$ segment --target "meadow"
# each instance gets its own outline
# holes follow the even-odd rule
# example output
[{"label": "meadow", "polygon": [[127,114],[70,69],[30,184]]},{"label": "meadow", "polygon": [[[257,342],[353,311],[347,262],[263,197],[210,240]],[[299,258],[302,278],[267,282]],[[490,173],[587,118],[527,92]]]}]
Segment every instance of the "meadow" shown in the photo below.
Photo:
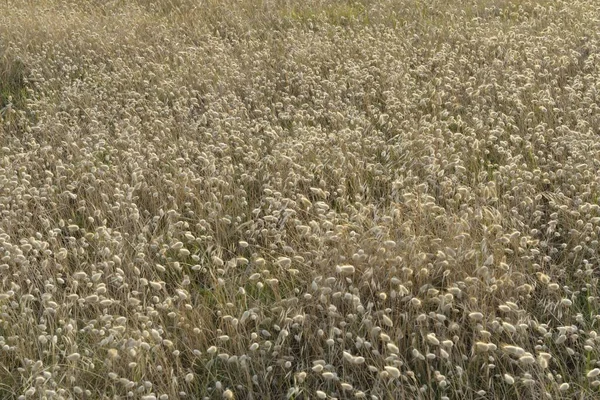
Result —
[{"label": "meadow", "polygon": [[0,12],[0,399],[255,399],[600,399],[600,4],[594,0],[4,0]]}]

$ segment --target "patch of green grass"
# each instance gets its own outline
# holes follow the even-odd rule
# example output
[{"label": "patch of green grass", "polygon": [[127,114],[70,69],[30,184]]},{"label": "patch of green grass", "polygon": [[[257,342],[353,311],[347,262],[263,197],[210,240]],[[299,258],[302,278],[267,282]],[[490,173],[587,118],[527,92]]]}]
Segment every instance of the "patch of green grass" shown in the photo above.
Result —
[{"label": "patch of green grass", "polygon": [[25,64],[19,59],[7,53],[5,49],[0,44],[0,109],[11,103],[17,108],[22,106],[27,96],[26,85],[26,80],[27,70]]},{"label": "patch of green grass", "polygon": [[3,365],[0,365],[0,398],[5,399],[13,399],[17,397],[14,391],[17,384],[17,381],[15,377],[7,367]]},{"label": "patch of green grass", "polygon": [[575,310],[579,311],[579,312],[583,318],[581,322],[585,327],[587,329],[591,329],[596,321],[595,316],[597,311],[594,306],[589,300],[590,294],[586,291],[581,290],[577,295],[574,300],[573,306]]}]

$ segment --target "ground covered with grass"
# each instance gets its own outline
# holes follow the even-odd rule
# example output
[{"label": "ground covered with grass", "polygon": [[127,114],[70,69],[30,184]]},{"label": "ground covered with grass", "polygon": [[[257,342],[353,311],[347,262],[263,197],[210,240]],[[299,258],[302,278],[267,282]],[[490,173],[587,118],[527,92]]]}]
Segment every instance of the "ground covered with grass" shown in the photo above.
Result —
[{"label": "ground covered with grass", "polygon": [[586,399],[600,397],[600,201],[600,8],[594,0],[432,0],[301,0],[8,1],[0,14],[0,398],[5,399],[494,399]]}]

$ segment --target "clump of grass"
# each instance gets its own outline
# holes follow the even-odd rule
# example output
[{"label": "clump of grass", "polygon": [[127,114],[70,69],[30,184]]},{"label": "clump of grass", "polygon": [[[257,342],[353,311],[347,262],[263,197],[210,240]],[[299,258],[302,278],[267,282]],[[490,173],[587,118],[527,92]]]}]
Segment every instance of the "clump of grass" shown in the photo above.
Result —
[{"label": "clump of grass", "polygon": [[0,397],[9,399],[132,398],[163,400],[185,398],[420,398],[596,398],[600,385],[599,318],[600,221],[597,130],[600,126],[596,91],[599,10],[593,1],[490,0],[430,2],[408,0],[214,1],[171,0],[123,2],[43,0],[17,3],[0,13],[0,35],[6,47],[0,58],[0,99],[5,117],[0,124]]},{"label": "clump of grass", "polygon": [[26,84],[27,69],[24,63],[14,54],[7,51],[4,45],[0,41],[0,108],[6,107],[9,103],[15,105],[15,107],[21,107],[25,101],[27,94],[27,82]]}]

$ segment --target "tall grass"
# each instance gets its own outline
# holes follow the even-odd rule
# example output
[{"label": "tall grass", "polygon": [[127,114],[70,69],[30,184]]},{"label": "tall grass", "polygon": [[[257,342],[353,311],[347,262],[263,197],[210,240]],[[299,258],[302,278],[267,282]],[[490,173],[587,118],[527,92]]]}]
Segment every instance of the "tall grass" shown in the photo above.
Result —
[{"label": "tall grass", "polygon": [[10,2],[0,15],[0,393],[2,399],[180,399],[226,398],[248,399],[369,398],[373,399],[596,398],[600,384],[598,276],[600,219],[598,76],[598,9],[594,1],[490,0],[427,2],[412,0],[364,1],[188,1],[44,1]]}]

